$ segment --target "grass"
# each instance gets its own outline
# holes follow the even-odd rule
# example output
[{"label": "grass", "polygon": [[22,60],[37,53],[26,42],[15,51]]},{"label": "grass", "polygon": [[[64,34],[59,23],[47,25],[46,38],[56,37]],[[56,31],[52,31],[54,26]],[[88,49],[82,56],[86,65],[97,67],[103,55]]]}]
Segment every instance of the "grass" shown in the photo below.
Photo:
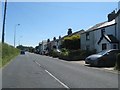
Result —
[{"label": "grass", "polygon": [[0,57],[1,55],[0,60],[0,67],[2,67],[12,60],[12,58],[16,57],[19,53],[20,52],[19,49],[17,49],[12,46],[5,43],[3,44],[0,43]]}]

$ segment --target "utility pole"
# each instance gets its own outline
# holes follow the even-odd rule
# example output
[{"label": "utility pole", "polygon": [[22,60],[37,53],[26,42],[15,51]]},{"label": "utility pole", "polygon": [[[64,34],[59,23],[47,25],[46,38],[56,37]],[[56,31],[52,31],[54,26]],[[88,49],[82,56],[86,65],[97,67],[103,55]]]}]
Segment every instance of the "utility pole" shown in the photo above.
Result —
[{"label": "utility pole", "polygon": [[7,4],[7,0],[5,0],[5,4],[4,11],[3,23],[2,36],[2,43],[4,43],[5,30],[5,24],[6,12]]}]

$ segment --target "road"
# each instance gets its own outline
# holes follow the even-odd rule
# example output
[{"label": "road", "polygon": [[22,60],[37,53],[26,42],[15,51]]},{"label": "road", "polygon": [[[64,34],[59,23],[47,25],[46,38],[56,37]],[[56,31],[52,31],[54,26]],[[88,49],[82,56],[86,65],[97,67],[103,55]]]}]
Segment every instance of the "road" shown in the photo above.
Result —
[{"label": "road", "polygon": [[82,65],[74,63],[71,63],[67,61],[60,60],[55,58],[50,58],[52,57],[38,55],[30,53],[26,53],[25,55],[20,55],[18,56],[5,67],[3,68],[2,73],[2,87],[5,88],[69,88],[67,89],[72,88],[118,88],[118,74],[113,73],[104,71],[105,70],[99,70],[95,69]]}]

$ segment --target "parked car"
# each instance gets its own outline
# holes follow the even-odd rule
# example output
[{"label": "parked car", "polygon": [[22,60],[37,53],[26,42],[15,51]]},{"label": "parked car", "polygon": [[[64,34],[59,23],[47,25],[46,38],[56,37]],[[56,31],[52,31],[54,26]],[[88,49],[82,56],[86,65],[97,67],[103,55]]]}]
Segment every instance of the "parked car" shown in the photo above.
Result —
[{"label": "parked car", "polygon": [[23,51],[22,49],[20,52],[21,55],[24,55],[25,53],[24,49]]},{"label": "parked car", "polygon": [[119,52],[120,54],[120,50],[114,49],[110,49],[112,50],[106,50],[102,51],[99,53],[88,56],[85,60],[86,65],[87,64],[90,64],[92,66],[115,66],[116,60],[116,56]]}]

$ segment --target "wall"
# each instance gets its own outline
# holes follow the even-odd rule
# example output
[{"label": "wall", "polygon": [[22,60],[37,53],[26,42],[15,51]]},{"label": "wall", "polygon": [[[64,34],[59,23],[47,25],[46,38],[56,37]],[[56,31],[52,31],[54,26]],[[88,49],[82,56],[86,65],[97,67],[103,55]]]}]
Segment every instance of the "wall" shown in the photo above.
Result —
[{"label": "wall", "polygon": [[86,40],[86,33],[81,34],[81,48],[82,50],[86,50],[86,46],[89,46],[91,48],[88,50],[94,50],[95,49],[94,38],[94,33],[93,32],[89,32],[89,35],[90,39],[88,40]]},{"label": "wall", "polygon": [[102,50],[102,44],[105,43],[107,44],[107,50],[110,49],[111,49],[111,45],[104,37],[103,40],[102,39],[98,47],[97,52],[103,51]]},{"label": "wall", "polygon": [[116,24],[117,34],[117,38],[119,41],[119,50],[120,48],[120,14],[116,17],[115,21],[116,19],[117,26]]},{"label": "wall", "polygon": [[[100,40],[101,36],[101,29],[97,29],[99,30],[95,30],[94,33],[95,39],[94,37],[95,43],[95,47],[97,51],[98,52],[102,50],[100,45],[98,45],[98,41]],[[106,27],[105,30],[105,34],[113,34],[111,35],[115,36],[115,27],[117,26],[113,25],[112,26]]]}]

